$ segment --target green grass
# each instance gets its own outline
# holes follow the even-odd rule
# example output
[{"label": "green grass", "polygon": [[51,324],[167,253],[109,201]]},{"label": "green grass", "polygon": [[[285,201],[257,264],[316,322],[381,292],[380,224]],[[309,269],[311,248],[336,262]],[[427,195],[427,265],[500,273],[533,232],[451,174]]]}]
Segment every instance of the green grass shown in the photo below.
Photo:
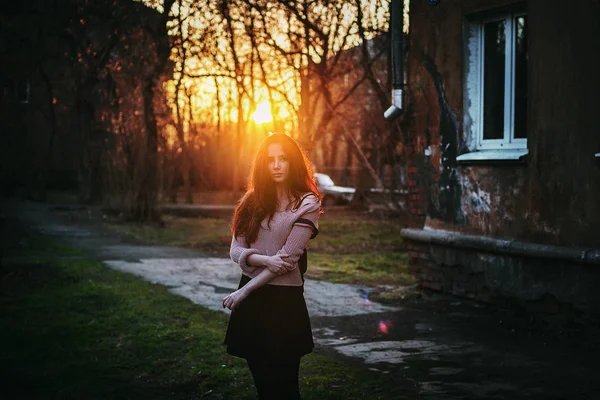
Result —
[{"label": "green grass", "polygon": [[[165,287],[140,280],[131,275],[110,270],[98,262],[90,260],[54,259],[3,262],[0,272],[0,340],[4,348],[0,354],[3,399],[254,399],[255,395],[251,377],[243,360],[227,355],[222,343],[227,321],[225,314],[203,308],[182,297],[170,294]],[[301,369],[301,389],[304,399],[388,399],[411,398],[410,384],[400,379],[342,363],[321,355],[313,354],[304,358]],[[47,254],[60,247],[43,237],[29,244]],[[25,230],[19,229],[19,236],[31,236]],[[24,244],[20,252],[25,253],[32,248]]]},{"label": "green grass", "polygon": [[406,253],[388,252],[381,252],[338,254],[311,252],[309,256],[310,267],[306,275],[311,278],[325,280],[336,283],[352,283],[368,285],[409,285],[413,283],[413,279],[404,267],[407,261]]},{"label": "green grass", "polygon": [[[398,221],[363,217],[358,214],[351,216],[323,214],[320,223],[320,234],[309,245],[309,270],[307,277],[341,283],[353,283],[369,285],[413,285],[415,280],[407,271],[407,259],[400,233],[403,226]],[[135,241],[148,244],[172,245],[193,248],[214,256],[228,257],[231,238],[228,219],[203,217],[195,218],[187,218],[164,215],[164,227],[124,223],[108,223],[109,228]]]},{"label": "green grass", "polygon": [[220,256],[228,255],[231,239],[231,235],[228,220],[216,218],[185,218],[167,215],[163,216],[164,227],[132,223],[122,223],[108,222],[107,226],[111,229],[134,241],[147,244],[166,245],[185,247],[201,250],[211,255]]},{"label": "green grass", "polygon": [[310,243],[311,251],[331,254],[388,251],[403,251],[403,241],[399,233],[404,226],[396,220],[373,219],[360,216],[341,216],[324,214],[319,221],[319,227],[320,233],[316,240]]},{"label": "green grass", "polygon": [[[380,289],[379,299],[392,302],[404,296],[406,292],[394,290],[394,286],[410,286],[415,284],[415,279],[408,271],[406,253],[404,249],[404,243],[400,234],[404,224],[392,218],[378,218],[355,212],[326,212],[320,219],[320,235],[309,243],[309,266],[307,277],[339,283],[350,283],[374,286]],[[145,244],[181,246],[202,251],[204,254],[217,257],[228,257],[231,237],[228,219],[203,217],[189,218],[167,215],[163,215],[163,226],[119,222],[110,218],[104,221],[110,229],[132,241]]]}]

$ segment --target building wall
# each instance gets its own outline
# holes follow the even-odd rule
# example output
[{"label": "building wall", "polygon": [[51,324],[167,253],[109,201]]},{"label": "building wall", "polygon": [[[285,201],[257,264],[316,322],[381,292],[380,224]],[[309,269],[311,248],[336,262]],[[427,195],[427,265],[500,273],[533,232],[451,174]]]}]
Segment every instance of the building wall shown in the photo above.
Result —
[{"label": "building wall", "polygon": [[[53,110],[53,98],[61,91],[53,84],[54,93],[50,93],[45,76],[54,77],[55,73],[63,71],[67,65],[57,60],[56,54],[61,54],[64,49],[59,46],[57,38],[49,34],[44,29],[53,15],[44,20],[44,15],[53,9],[39,2],[30,1],[8,7],[7,12],[0,17],[1,24],[5,27],[3,34],[5,39],[0,46],[1,101],[0,106],[0,189],[0,193],[11,193],[18,187],[25,187],[28,195],[34,198],[43,197],[41,187],[48,174],[48,163],[55,161],[54,165],[58,171],[68,165],[67,157],[49,153],[49,148],[61,140],[53,129],[53,121],[59,124],[57,112]],[[17,94],[16,86],[22,87]]]},{"label": "building wall", "polygon": [[[528,154],[522,162],[480,162],[476,164],[460,164],[456,159],[467,147],[463,120],[466,97],[464,93],[465,41],[464,22],[469,14],[502,7],[520,2],[501,0],[442,0],[436,7],[423,0],[411,0],[410,5],[410,38],[407,71],[407,107],[404,124],[408,127],[410,160],[409,175],[411,223],[412,227],[551,245],[600,249],[600,235],[596,234],[600,220],[600,161],[593,154],[600,152],[600,121],[597,116],[600,61],[600,1],[577,1],[568,7],[560,0],[530,0],[524,3],[528,18]],[[466,255],[469,251],[413,241],[410,267],[421,279],[423,286],[486,300],[497,296],[533,299],[548,293],[560,302],[598,304],[584,298],[590,291],[575,292],[557,288],[576,284],[575,277],[583,284],[597,275],[584,275],[575,262],[557,267],[534,258],[506,256],[492,249],[483,253],[488,260]],[[540,282],[533,291],[528,289],[526,276],[534,277],[531,282]],[[466,291],[457,286],[458,281],[471,282]]]}]

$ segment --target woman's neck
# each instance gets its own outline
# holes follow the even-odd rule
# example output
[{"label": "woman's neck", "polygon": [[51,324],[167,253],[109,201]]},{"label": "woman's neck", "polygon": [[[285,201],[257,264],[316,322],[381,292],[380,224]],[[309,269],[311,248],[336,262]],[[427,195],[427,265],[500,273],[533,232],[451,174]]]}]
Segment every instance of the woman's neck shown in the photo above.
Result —
[{"label": "woman's neck", "polygon": [[276,187],[277,197],[279,205],[279,210],[281,211],[287,209],[288,206],[291,201],[289,190],[286,186],[282,185],[277,185]]}]

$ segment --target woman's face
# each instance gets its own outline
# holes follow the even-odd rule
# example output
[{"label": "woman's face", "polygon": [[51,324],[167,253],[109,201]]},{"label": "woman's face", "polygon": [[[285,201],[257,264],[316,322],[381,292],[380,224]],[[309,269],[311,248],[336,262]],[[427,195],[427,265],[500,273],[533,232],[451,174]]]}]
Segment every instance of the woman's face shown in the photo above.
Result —
[{"label": "woman's face", "polygon": [[272,178],[275,183],[282,183],[288,180],[289,174],[289,165],[290,165],[288,157],[284,152],[280,143],[273,143],[269,145],[267,152],[268,166],[269,172]]}]

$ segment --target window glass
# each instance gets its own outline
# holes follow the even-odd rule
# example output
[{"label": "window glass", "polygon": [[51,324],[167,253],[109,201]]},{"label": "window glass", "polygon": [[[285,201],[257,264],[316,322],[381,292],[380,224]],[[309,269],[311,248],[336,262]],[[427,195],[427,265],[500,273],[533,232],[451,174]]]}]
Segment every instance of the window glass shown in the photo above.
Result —
[{"label": "window glass", "polygon": [[528,84],[527,77],[528,46],[527,41],[527,16],[518,16],[515,21],[516,25],[515,34],[515,68],[514,115],[514,138],[527,138],[527,88]]},{"label": "window glass", "polygon": [[483,136],[484,140],[504,138],[504,113],[505,91],[506,24],[504,20],[484,23],[484,92],[483,125],[484,129]]}]

